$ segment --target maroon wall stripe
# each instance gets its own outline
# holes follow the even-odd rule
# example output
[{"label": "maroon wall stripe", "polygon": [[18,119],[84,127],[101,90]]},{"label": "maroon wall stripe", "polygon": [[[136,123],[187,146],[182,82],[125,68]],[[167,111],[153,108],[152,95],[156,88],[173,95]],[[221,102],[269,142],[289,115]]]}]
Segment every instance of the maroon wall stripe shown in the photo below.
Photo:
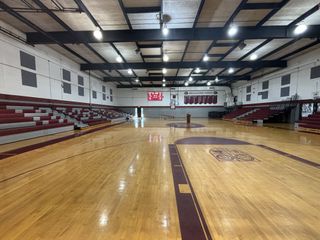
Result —
[{"label": "maroon wall stripe", "polygon": [[[181,232],[182,240],[212,240],[212,238],[204,217],[201,210],[186,171],[179,155],[176,145],[172,144],[169,144],[169,150],[171,163],[171,167],[173,176],[175,193],[176,197],[176,202],[178,211],[180,227]],[[188,184],[191,190],[191,194],[187,193],[180,193],[179,188],[179,184]]]}]

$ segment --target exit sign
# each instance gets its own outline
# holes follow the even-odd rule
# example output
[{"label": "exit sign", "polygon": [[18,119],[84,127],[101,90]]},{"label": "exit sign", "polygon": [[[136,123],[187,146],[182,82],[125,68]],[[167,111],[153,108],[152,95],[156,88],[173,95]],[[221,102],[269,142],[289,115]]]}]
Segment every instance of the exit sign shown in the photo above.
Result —
[{"label": "exit sign", "polygon": [[163,92],[148,92],[147,98],[148,96],[148,101],[162,101],[164,97],[163,94]]}]

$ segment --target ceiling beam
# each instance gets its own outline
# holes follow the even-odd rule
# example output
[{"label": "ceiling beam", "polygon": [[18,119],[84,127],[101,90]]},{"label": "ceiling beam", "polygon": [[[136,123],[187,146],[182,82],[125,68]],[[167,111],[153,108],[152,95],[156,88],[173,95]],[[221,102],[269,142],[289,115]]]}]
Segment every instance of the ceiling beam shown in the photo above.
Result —
[{"label": "ceiling beam", "polygon": [[[103,31],[103,40],[100,41],[95,39],[91,31],[74,31],[75,35],[71,35],[67,32],[47,32],[45,35],[37,32],[27,33],[27,41],[32,44],[49,44],[54,43],[53,38],[64,44],[74,44],[81,43],[83,39],[88,43],[115,42],[125,42],[148,41],[169,41],[192,40],[224,40],[229,39],[226,28],[221,27],[215,28],[199,28],[191,29],[193,28],[170,29],[170,33],[168,36],[164,36],[161,30],[157,29],[139,30],[111,30]],[[236,39],[264,39],[277,38],[281,39],[288,38],[298,38],[293,33],[294,27],[280,26],[270,26],[254,27],[239,27],[239,31]],[[299,36],[300,37],[311,38],[320,37],[320,25],[311,25],[304,34]]]},{"label": "ceiling beam", "polygon": [[124,8],[125,12],[129,14],[142,13],[146,13],[161,12],[161,6],[154,6],[152,7],[126,7]]},{"label": "ceiling beam", "polygon": [[171,69],[184,68],[194,68],[198,67],[203,69],[214,68],[227,68],[231,67],[236,68],[242,68],[273,67],[277,67],[282,68],[287,67],[287,61],[279,61],[231,61],[209,62],[164,62],[132,63],[125,64],[117,63],[101,63],[81,64],[81,70],[111,70],[115,68],[118,69],[127,69],[128,67],[132,69],[157,69],[161,70],[163,68]]},{"label": "ceiling beam", "polygon": [[[251,79],[249,75],[246,75],[242,76],[223,76],[219,77],[220,81],[225,80],[231,81],[242,80],[249,80]],[[126,77],[127,78],[119,77],[104,77],[104,81],[109,82],[119,82],[117,81],[129,82],[134,81],[134,78]],[[171,82],[180,81],[186,81],[188,80],[188,76],[167,76],[165,77],[166,81],[173,81]],[[163,80],[163,76],[149,76],[147,77],[139,77],[139,81],[143,82],[144,81],[154,81],[154,82]],[[206,81],[215,80],[215,76],[194,76],[193,79],[195,81]]]},{"label": "ceiling beam", "polygon": [[[125,85],[117,86],[117,88],[156,88],[163,88],[165,87],[162,87],[162,84],[157,84],[147,85],[145,84],[144,86],[134,85],[135,86]],[[209,88],[212,89],[212,87],[219,86],[229,86],[230,88],[230,84],[222,83],[215,83],[210,86],[207,86],[207,84],[189,84],[188,87],[199,87],[204,86]],[[165,88],[173,88],[180,87],[186,87],[182,84],[175,84],[167,83]]]},{"label": "ceiling beam", "polygon": [[266,9],[280,9],[282,7],[280,3],[246,3],[242,8],[242,10],[249,10]]}]

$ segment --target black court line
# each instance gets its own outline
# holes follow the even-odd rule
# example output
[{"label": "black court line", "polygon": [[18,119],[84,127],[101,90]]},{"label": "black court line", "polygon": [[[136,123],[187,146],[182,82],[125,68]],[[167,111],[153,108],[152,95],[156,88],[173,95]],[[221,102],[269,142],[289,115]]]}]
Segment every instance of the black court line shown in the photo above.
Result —
[{"label": "black court line", "polygon": [[[213,240],[200,207],[188,176],[177,149],[175,144],[169,144],[169,150],[171,163],[171,167],[173,176],[175,193],[176,197],[176,202],[178,211],[180,227],[181,232],[182,240]],[[179,189],[179,184],[186,184],[189,186],[191,193],[181,193]]]},{"label": "black court line", "polygon": [[308,165],[316,168],[320,168],[320,164],[317,163],[300,157],[284,152],[267,146],[263,145],[255,145],[261,147],[268,150],[283,156],[285,156],[297,161]]}]

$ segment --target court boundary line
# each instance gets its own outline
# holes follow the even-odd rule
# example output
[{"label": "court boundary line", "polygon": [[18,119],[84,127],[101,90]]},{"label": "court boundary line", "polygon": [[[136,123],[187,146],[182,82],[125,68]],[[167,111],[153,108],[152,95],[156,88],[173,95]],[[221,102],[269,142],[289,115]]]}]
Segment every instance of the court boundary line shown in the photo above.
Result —
[{"label": "court boundary line", "polygon": [[[177,147],[175,144],[169,144],[169,152],[175,192],[179,221],[182,240],[213,240],[205,219],[196,196],[190,180],[183,163]],[[179,184],[186,184],[189,186],[191,193],[180,193],[179,188]]]}]

